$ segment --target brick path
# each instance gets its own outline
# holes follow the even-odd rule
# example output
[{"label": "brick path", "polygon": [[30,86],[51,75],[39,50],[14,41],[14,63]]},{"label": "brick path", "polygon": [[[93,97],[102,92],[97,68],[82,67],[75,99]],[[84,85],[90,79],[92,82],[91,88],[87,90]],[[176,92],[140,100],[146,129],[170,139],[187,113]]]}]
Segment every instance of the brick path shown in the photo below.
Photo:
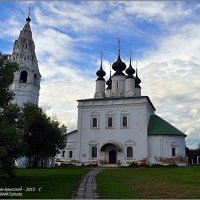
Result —
[{"label": "brick path", "polygon": [[98,195],[96,191],[97,186],[96,183],[96,179],[95,181],[96,174],[97,174],[103,169],[96,168],[98,169],[94,169],[87,174],[85,176],[82,180],[76,192],[76,194],[74,198],[77,199],[98,199],[99,196]]}]

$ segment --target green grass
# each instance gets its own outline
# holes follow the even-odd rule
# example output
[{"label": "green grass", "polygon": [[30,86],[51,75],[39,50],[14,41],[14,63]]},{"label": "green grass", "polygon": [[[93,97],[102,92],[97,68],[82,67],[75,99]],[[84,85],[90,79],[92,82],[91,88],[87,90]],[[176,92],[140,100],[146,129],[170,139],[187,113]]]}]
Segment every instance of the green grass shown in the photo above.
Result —
[{"label": "green grass", "polygon": [[100,198],[115,199],[129,199],[138,198],[165,199],[163,198],[172,199],[185,199],[200,198],[200,167],[195,167],[171,168],[142,168],[110,169],[106,169],[97,175],[97,188]]},{"label": "green grass", "polygon": [[[36,191],[27,191],[23,191],[23,196],[19,198],[32,199],[54,199],[52,198],[61,199],[67,199],[71,198],[74,189],[78,183],[82,176],[89,172],[88,168],[73,167],[75,168],[63,168],[41,169],[18,169],[16,173],[17,177],[15,178],[10,178],[6,181],[8,181],[7,185],[9,188],[14,187],[21,187],[25,190],[28,188],[32,188],[32,190],[35,188]],[[39,193],[39,189],[40,187],[41,191]]]}]

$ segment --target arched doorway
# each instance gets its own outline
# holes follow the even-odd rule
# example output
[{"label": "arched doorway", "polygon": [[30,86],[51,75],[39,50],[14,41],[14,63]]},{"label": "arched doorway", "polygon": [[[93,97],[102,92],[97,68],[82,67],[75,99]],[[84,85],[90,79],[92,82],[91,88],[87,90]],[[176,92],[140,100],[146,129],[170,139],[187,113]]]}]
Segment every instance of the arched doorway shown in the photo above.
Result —
[{"label": "arched doorway", "polygon": [[117,158],[117,154],[116,150],[113,149],[109,151],[109,164],[116,164]]}]

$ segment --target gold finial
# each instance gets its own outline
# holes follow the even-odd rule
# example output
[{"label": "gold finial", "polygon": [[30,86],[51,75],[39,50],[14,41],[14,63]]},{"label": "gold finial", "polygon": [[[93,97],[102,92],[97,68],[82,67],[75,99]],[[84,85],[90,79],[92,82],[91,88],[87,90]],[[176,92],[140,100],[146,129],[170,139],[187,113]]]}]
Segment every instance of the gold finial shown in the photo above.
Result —
[{"label": "gold finial", "polygon": [[120,56],[120,39],[118,35],[118,56]]}]

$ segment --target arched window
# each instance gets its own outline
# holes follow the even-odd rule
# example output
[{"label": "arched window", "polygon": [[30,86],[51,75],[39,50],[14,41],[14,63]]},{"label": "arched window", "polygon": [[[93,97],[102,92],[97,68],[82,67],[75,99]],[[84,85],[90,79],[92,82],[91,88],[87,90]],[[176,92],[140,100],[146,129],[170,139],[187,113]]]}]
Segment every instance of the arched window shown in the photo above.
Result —
[{"label": "arched window", "polygon": [[28,75],[27,71],[23,70],[20,75],[20,83],[27,83],[27,77]]},{"label": "arched window", "polygon": [[36,86],[37,84],[37,76],[38,78],[37,74],[34,74],[34,81],[33,81]]},{"label": "arched window", "polygon": [[94,146],[92,148],[92,158],[96,158],[97,156],[97,148],[98,147]]},{"label": "arched window", "polygon": [[127,147],[127,157],[131,158],[132,156],[133,158],[133,148],[131,147]]}]

